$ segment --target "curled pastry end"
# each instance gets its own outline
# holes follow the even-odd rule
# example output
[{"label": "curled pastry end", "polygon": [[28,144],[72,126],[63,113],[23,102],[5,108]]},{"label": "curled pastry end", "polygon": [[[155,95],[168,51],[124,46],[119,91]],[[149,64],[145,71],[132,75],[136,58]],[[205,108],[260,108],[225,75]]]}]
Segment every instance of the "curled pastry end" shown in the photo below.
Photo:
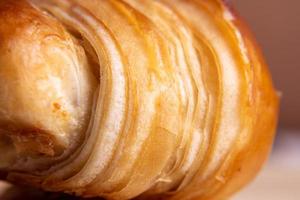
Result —
[{"label": "curled pastry end", "polygon": [[34,9],[27,1],[2,1],[0,4],[0,15],[1,19],[0,30],[0,39],[1,41],[0,52],[0,134],[1,142],[6,141],[12,145],[16,154],[36,156],[38,155],[53,156],[61,154],[67,148],[69,148],[80,140],[80,134],[86,128],[91,108],[93,91],[95,89],[96,79],[89,64],[89,61],[83,48],[56,19],[45,13]]}]

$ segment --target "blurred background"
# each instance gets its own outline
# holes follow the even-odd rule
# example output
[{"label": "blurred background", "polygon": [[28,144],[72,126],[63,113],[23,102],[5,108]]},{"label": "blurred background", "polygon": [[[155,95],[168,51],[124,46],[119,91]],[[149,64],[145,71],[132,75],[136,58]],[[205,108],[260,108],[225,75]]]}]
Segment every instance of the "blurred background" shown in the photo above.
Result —
[{"label": "blurred background", "polygon": [[[248,24],[256,37],[263,51],[272,74],[275,86],[282,95],[281,100],[281,106],[277,137],[275,143],[271,158],[260,174],[253,183],[232,199],[235,200],[300,200],[300,103],[300,8],[300,0],[231,0],[231,2]],[[21,190],[20,194],[25,194],[31,195],[31,190],[26,189],[25,193],[23,188],[11,188],[5,194],[5,200],[11,200],[15,199],[16,191]],[[11,186],[0,183],[0,187],[4,188],[0,192],[0,196],[3,191]],[[36,200],[42,198],[42,193],[37,193],[33,191]],[[57,199],[54,193],[53,196],[49,195],[49,199]],[[21,196],[21,199],[33,199],[29,197]],[[68,199],[68,197],[60,197],[64,199]]]},{"label": "blurred background", "polygon": [[262,49],[272,74],[275,86],[281,94],[281,105],[277,136],[271,157],[264,169],[252,184],[236,196],[233,200],[300,200],[300,83],[300,0],[230,0],[235,8],[248,24],[256,37]]}]

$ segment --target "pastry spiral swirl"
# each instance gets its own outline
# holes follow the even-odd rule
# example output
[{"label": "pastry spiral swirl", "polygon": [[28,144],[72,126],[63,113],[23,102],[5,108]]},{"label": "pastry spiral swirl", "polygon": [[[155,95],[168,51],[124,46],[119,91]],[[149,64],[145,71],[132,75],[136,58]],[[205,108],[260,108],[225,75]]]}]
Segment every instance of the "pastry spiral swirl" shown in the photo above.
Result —
[{"label": "pastry spiral swirl", "polygon": [[260,168],[270,149],[276,122],[278,101],[269,73],[258,49],[247,29],[233,11],[222,0],[27,0],[0,0],[0,149],[1,153],[0,168],[8,181],[25,183],[51,191],[62,191],[84,197],[100,196],[109,199],[155,198],[198,200],[224,199],[251,180]]}]

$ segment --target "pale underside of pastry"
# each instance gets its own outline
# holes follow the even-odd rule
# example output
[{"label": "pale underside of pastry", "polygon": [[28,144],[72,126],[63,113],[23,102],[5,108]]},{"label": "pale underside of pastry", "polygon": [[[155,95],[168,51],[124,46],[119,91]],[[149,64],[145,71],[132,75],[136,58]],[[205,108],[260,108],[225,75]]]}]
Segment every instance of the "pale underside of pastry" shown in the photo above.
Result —
[{"label": "pale underside of pastry", "polygon": [[269,73],[258,48],[246,27],[232,10],[222,0],[38,0],[0,0],[0,171],[5,172],[7,181],[24,183],[50,191],[60,191],[84,197],[98,196],[113,199],[148,198],[214,200],[226,198],[251,180],[264,162],[271,146],[277,117],[278,100]]}]

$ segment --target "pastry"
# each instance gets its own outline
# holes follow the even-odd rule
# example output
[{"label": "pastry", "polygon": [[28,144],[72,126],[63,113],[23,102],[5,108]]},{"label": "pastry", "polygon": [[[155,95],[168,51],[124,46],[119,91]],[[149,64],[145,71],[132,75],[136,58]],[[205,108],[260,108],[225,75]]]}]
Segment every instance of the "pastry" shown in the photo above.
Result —
[{"label": "pastry", "polygon": [[230,6],[219,0],[31,0],[0,0],[0,152],[0,170],[7,181],[35,186],[47,191],[65,192],[83,197],[100,197],[119,200],[137,198],[153,199],[192,200],[225,199],[250,181],[257,173],[266,159],[272,144],[277,117],[278,99],[268,70],[255,41],[244,24]]}]

